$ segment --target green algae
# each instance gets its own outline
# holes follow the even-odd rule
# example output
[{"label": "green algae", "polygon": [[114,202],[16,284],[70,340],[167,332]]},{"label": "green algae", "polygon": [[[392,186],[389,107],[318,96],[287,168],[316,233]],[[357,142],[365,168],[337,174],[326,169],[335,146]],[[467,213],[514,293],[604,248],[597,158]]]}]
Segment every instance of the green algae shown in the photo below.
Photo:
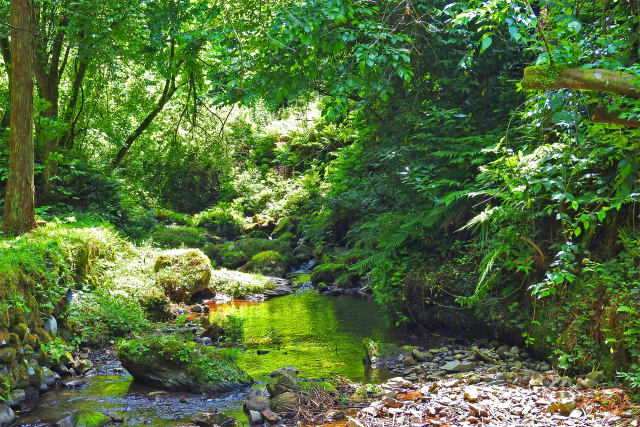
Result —
[{"label": "green algae", "polygon": [[[394,340],[389,321],[373,301],[352,297],[338,297],[328,298],[313,292],[307,292],[300,295],[290,295],[262,303],[236,302],[217,306],[213,309],[218,313],[237,315],[245,319],[244,325],[245,345],[250,349],[238,355],[238,365],[254,378],[265,378],[271,372],[284,366],[295,366],[304,378],[328,378],[339,375],[355,380],[366,380],[368,375],[362,360],[366,356],[361,342],[366,336],[376,340],[389,342]],[[268,351],[268,354],[258,354],[258,350]],[[211,313],[212,317],[220,314]]]}]

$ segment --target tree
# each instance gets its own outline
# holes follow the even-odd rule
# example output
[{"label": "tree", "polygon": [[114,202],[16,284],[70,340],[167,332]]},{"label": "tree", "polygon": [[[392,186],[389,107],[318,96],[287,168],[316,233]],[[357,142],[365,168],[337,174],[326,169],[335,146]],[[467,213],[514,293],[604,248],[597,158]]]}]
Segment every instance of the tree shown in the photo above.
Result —
[{"label": "tree", "polygon": [[11,74],[10,85],[11,101],[10,124],[10,149],[9,172],[4,210],[3,229],[6,233],[19,233],[28,231],[36,227],[34,212],[35,205],[34,176],[33,106],[34,20],[33,0],[11,0],[10,20],[12,28],[11,35]]}]

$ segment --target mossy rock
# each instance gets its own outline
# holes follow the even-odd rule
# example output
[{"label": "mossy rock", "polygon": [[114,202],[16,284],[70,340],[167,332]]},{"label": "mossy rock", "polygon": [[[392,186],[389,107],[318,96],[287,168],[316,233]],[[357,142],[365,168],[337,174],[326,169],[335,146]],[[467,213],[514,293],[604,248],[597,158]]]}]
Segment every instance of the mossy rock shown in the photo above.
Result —
[{"label": "mossy rock", "polygon": [[112,420],[109,416],[93,410],[84,409],[78,412],[75,427],[100,427],[109,424]]},{"label": "mossy rock", "polygon": [[172,317],[168,309],[169,308],[170,300],[166,296],[162,295],[147,295],[139,298],[140,307],[141,306],[150,320],[157,321],[166,320]]},{"label": "mossy rock", "polygon": [[267,384],[266,388],[272,398],[274,398],[285,392],[296,392],[301,391],[302,387],[299,380],[294,372],[287,370],[285,370],[278,374],[274,380]]},{"label": "mossy rock", "polygon": [[153,232],[150,237],[155,245],[162,248],[179,248],[183,247],[190,248],[200,248],[209,243],[209,237],[204,229],[192,227],[178,226],[173,227],[162,227]]},{"label": "mossy rock", "polygon": [[0,364],[7,365],[11,365],[16,359],[16,349],[12,347],[3,347],[5,348],[0,348]]},{"label": "mossy rock", "polygon": [[234,298],[246,298],[247,296],[264,294],[267,291],[276,289],[276,285],[269,279],[260,275],[224,269],[216,269],[211,272],[211,279],[209,289],[213,294],[224,294]]},{"label": "mossy rock", "polygon": [[287,270],[287,264],[286,257],[275,251],[262,251],[253,256],[251,260],[239,269],[241,271],[261,274],[269,276],[282,277],[284,276]]},{"label": "mossy rock", "polygon": [[20,339],[20,340],[24,340],[25,337],[29,330],[28,329],[27,325],[24,323],[19,323],[17,324],[12,326],[11,331],[12,332],[17,334]]},{"label": "mossy rock", "polygon": [[189,302],[192,296],[204,290],[208,287],[211,276],[211,264],[209,258],[199,250],[195,249],[183,249],[181,250],[172,250],[163,252],[156,260],[154,268],[156,272],[156,284],[160,286],[171,300],[178,302]]},{"label": "mossy rock", "polygon": [[184,390],[196,393],[211,393],[215,394],[224,393],[246,386],[252,382],[251,378],[238,367],[228,351],[218,351],[213,348],[196,344],[192,342],[182,342],[172,337],[150,337],[120,342],[118,349],[118,357],[123,365],[136,381],[153,386],[173,390]]}]

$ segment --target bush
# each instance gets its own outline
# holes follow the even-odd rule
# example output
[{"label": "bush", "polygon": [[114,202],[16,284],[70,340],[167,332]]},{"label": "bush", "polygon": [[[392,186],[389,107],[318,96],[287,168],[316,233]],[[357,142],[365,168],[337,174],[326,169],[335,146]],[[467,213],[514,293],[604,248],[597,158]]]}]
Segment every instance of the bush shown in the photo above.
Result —
[{"label": "bush", "polygon": [[114,294],[107,291],[99,290],[94,293],[81,294],[73,303],[70,308],[68,320],[70,327],[76,335],[75,341],[92,345],[101,346],[108,344],[110,340],[126,336],[134,332],[139,332],[149,324],[144,311],[137,299],[125,297],[119,294]]},{"label": "bush", "polygon": [[162,227],[153,232],[150,237],[155,245],[164,248],[178,248],[182,247],[193,248],[199,248],[204,246],[209,242],[205,230],[193,227],[176,226],[172,227]]},{"label": "bush", "polygon": [[235,238],[242,230],[243,219],[239,212],[232,209],[229,205],[223,204],[219,204],[212,208],[195,215],[194,220],[195,226],[204,227],[215,235],[231,239]]}]

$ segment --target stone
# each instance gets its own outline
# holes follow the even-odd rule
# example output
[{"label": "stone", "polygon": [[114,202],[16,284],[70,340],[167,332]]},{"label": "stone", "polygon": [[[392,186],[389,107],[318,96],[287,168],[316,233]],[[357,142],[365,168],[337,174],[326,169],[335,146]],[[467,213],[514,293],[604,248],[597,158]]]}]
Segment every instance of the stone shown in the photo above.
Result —
[{"label": "stone", "polygon": [[78,417],[78,413],[73,413],[56,422],[55,426],[58,427],[75,427]]},{"label": "stone", "polygon": [[271,383],[267,384],[267,389],[271,397],[275,397],[285,392],[293,391],[297,391],[301,390],[298,378],[293,374],[289,371],[284,371],[276,377]]},{"label": "stone", "polygon": [[529,380],[529,386],[533,386],[531,387],[538,386],[543,386],[544,382],[544,378],[540,375],[533,375]]},{"label": "stone", "polygon": [[0,426],[3,427],[8,426],[14,423],[17,417],[13,410],[9,406],[5,404],[0,404]]},{"label": "stone", "polygon": [[411,382],[401,377],[394,377],[390,379],[389,379],[382,384],[382,386],[388,388],[407,387],[411,386]]},{"label": "stone", "polygon": [[250,411],[255,411],[260,412],[266,409],[270,408],[270,399],[265,396],[253,396],[246,401],[243,406],[243,409],[245,413],[249,414]]},{"label": "stone", "polygon": [[583,378],[578,378],[577,381],[577,385],[583,388],[584,389],[591,389],[596,387],[596,382],[591,379],[587,378],[581,379]]},{"label": "stone", "polygon": [[403,359],[403,365],[406,366],[415,366],[417,363],[415,359],[410,355],[406,355]]},{"label": "stone", "polygon": [[457,360],[453,360],[448,362],[442,366],[442,370],[450,372],[468,372],[473,370],[473,362],[461,362]]},{"label": "stone", "polygon": [[88,383],[84,380],[78,379],[80,380],[63,381],[62,383],[63,387],[68,388],[66,389],[71,389],[80,387]]},{"label": "stone", "polygon": [[[229,356],[211,347],[198,345],[192,342],[185,343],[175,340],[169,340],[165,342],[150,338],[142,338],[128,341],[122,341],[118,348],[118,357],[124,368],[139,382],[155,387],[170,390],[183,390],[199,393],[219,394],[236,390],[251,384],[252,380]],[[185,351],[189,353],[189,360],[178,363],[180,353]]]},{"label": "stone", "polygon": [[603,381],[605,377],[605,375],[603,371],[592,371],[586,375],[586,379],[590,380],[596,383],[599,383]]},{"label": "stone", "polygon": [[15,389],[9,393],[9,399],[7,403],[8,403],[10,407],[15,408],[20,407],[22,403],[26,400],[27,396],[25,391],[20,389]]},{"label": "stone", "polygon": [[277,377],[277,376],[282,374],[286,371],[296,376],[297,376],[298,372],[298,370],[293,366],[286,366],[274,371],[269,374],[271,378]]},{"label": "stone", "polygon": [[154,267],[156,284],[161,287],[172,301],[189,303],[193,296],[208,289],[211,277],[211,264],[209,259],[202,251],[195,249],[176,249],[164,251],[156,259]]},{"label": "stone", "polygon": [[328,421],[333,422],[343,420],[347,417],[344,411],[334,409],[330,409],[325,413],[325,417]]},{"label": "stone", "polygon": [[50,369],[46,367],[42,367],[41,369],[43,382],[49,387],[53,386],[59,379],[59,375],[55,373]]},{"label": "stone", "polygon": [[15,361],[16,357],[16,351],[14,348],[10,347],[0,348],[0,362],[1,364],[10,365]]},{"label": "stone", "polygon": [[400,408],[404,406],[404,404],[400,401],[389,397],[385,397],[380,401],[384,407],[391,408]]},{"label": "stone", "polygon": [[262,415],[257,411],[251,411],[248,415],[248,417],[250,425],[262,425],[264,421]]},{"label": "stone", "polygon": [[255,388],[250,391],[248,395],[248,399],[250,399],[257,396],[264,396],[269,397],[269,393],[267,389],[264,387],[258,387],[260,388]]},{"label": "stone", "polygon": [[280,419],[280,417],[274,412],[271,409],[267,408],[267,409],[260,411],[260,413],[265,420],[270,423],[277,423]]},{"label": "stone", "polygon": [[205,412],[198,414],[192,419],[192,423],[200,427],[211,427],[218,426],[231,427],[236,425],[236,420],[222,413],[213,410],[211,411]]},{"label": "stone", "polygon": [[45,322],[43,327],[44,331],[48,333],[51,337],[55,337],[57,336],[58,326],[57,321],[54,316],[50,316]]},{"label": "stone", "polygon": [[422,362],[428,361],[432,359],[434,357],[432,353],[428,351],[421,351],[417,349],[414,349],[412,353],[414,358],[419,361]]},{"label": "stone", "polygon": [[271,408],[276,412],[292,412],[296,410],[299,406],[298,397],[294,393],[286,391],[280,394],[275,397],[271,402]]},{"label": "stone", "polygon": [[77,359],[72,362],[72,368],[78,375],[82,375],[92,368],[93,364],[89,361],[84,359]]},{"label": "stone", "polygon": [[464,396],[465,400],[466,400],[473,403],[477,402],[479,399],[479,391],[477,387],[470,386],[464,388]]},{"label": "stone", "polygon": [[149,392],[148,395],[149,398],[158,399],[162,398],[166,398],[170,395],[165,391],[152,391],[154,392]]},{"label": "stone", "polygon": [[552,403],[551,406],[553,412],[557,412],[563,415],[570,415],[572,411],[576,408],[577,405],[574,399],[570,397],[562,397]]}]

